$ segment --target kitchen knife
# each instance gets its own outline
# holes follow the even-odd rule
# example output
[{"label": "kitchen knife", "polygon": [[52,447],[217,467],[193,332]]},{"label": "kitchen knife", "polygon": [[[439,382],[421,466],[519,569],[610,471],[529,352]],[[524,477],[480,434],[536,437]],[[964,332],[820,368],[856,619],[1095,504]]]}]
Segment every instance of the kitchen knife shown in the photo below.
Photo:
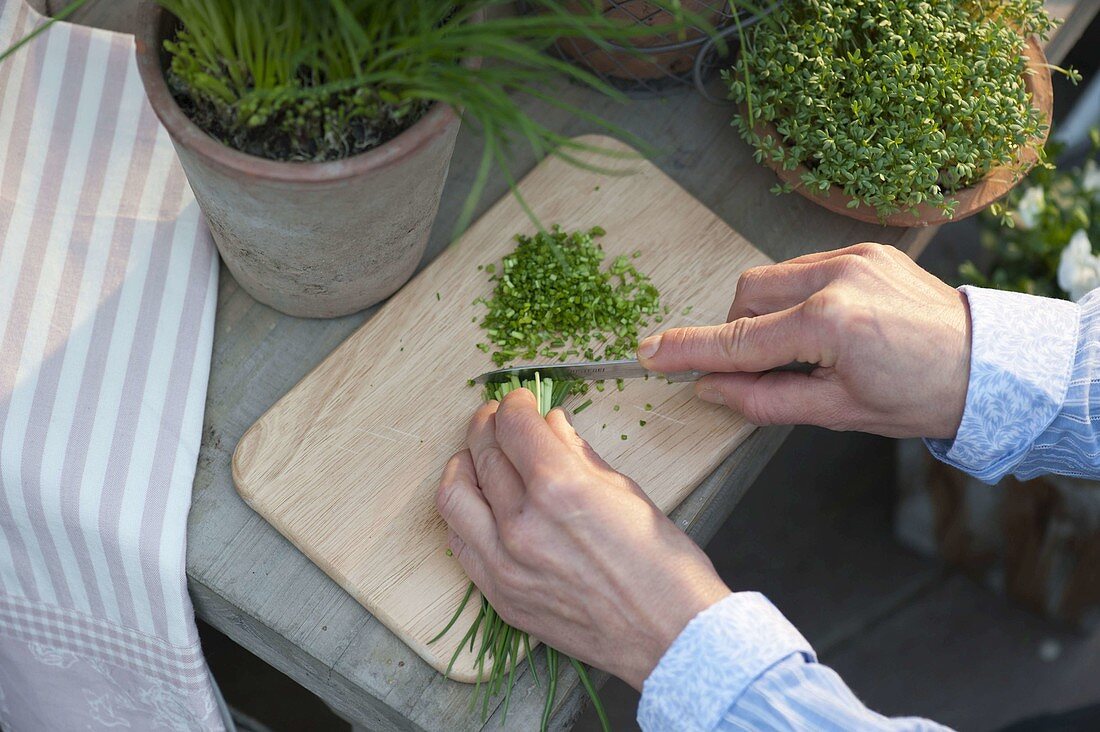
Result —
[{"label": "kitchen knife", "polygon": [[[477,376],[473,381],[479,384],[508,382],[514,376],[521,380],[533,378],[536,372],[544,379],[556,379],[594,381],[646,377],[651,376],[664,379],[670,383],[688,382],[696,380],[710,372],[695,370],[663,374],[646,370],[637,359],[625,359],[621,360],[596,361],[518,366],[490,371]],[[790,371],[807,374],[813,371],[816,365],[797,362],[791,363],[768,371]]]}]

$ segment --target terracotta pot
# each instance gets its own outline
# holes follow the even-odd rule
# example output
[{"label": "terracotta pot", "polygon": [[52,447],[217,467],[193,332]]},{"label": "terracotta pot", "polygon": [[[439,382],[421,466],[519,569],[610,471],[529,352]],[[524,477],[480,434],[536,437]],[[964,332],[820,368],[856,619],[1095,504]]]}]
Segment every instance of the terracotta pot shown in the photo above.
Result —
[{"label": "terracotta pot", "polygon": [[423,254],[440,198],[461,120],[449,106],[436,104],[413,126],[377,148],[346,159],[320,163],[280,162],[248,155],[224,145],[195,125],[177,105],[165,81],[163,40],[177,28],[177,19],[150,1],[142,4],[135,44],[138,67],[151,105],[169,134],[225,264],[242,287],[256,299],[287,314],[305,317],[335,317],[361,310],[391,295],[411,277]]},{"label": "terracotta pot", "polygon": [[[980,182],[953,195],[958,204],[952,218],[946,218],[936,206],[925,204],[918,205],[916,214],[906,211],[897,212],[884,218],[879,216],[875,209],[864,204],[856,208],[847,207],[853,198],[844,193],[841,186],[835,185],[826,192],[808,189],[803,185],[801,176],[810,171],[803,165],[789,171],[765,156],[765,163],[775,171],[780,180],[793,186],[795,192],[833,212],[865,222],[902,227],[921,227],[961,220],[981,211],[1008,193],[1038,162],[1038,152],[1046,142],[1047,133],[1043,133],[1032,145],[1019,149],[1015,163],[992,169]],[[1025,47],[1024,54],[1027,58],[1030,73],[1025,76],[1025,84],[1032,97],[1032,104],[1043,113],[1049,133],[1053,111],[1053,94],[1050,72],[1045,55],[1033,37]],[[771,123],[761,123],[756,129],[757,134],[781,140],[779,133]]]},{"label": "terracotta pot", "polygon": [[[674,37],[670,30],[669,34],[657,34],[639,39],[633,45],[640,53],[629,50],[607,50],[584,38],[570,38],[559,41],[557,46],[561,54],[603,76],[625,79],[656,79],[689,72],[705,35],[696,28],[688,28],[683,39]],[[609,18],[654,27],[671,25],[674,19],[670,12],[646,0],[602,0],[602,13]],[[713,0],[683,0],[682,8],[714,23],[722,19],[726,6],[724,2]],[[576,13],[591,13],[591,3],[573,0],[564,6]]]}]

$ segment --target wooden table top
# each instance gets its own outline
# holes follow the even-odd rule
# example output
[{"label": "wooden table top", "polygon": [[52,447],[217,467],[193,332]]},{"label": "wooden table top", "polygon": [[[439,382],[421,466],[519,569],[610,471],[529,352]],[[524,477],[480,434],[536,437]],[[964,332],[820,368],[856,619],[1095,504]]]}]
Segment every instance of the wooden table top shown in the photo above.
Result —
[{"label": "wooden table top", "polygon": [[[187,575],[198,616],[315,693],[344,718],[367,729],[481,729],[478,713],[466,710],[472,687],[443,679],[243,502],[233,488],[229,463],[238,438],[263,412],[375,311],[325,321],[294,319],[260,305],[239,288],[223,266],[203,437],[188,528]],[[729,124],[731,108],[707,102],[691,90],[617,105],[577,86],[564,86],[563,98],[639,136],[660,151],[654,163],[776,261],[869,240],[892,244],[916,256],[934,235],[935,229],[896,229],[855,222],[828,212],[795,195],[776,196],[769,192],[776,176],[752,161],[750,150]],[[671,516],[700,544],[709,540],[789,432],[787,427],[757,429]],[[476,134],[461,130],[425,262],[435,257],[450,241],[453,224],[470,185],[480,149]],[[1047,5],[1067,22],[1046,49],[1053,63],[1062,58],[1100,8],[1087,0],[1054,0]],[[541,711],[542,699],[524,665],[509,710],[509,728],[530,729]],[[131,26],[136,0],[91,4],[76,17],[79,22],[125,30]],[[569,728],[581,710],[584,695],[570,669],[560,682],[551,728]],[[544,104],[530,104],[529,109],[553,129],[570,136],[599,130]],[[479,214],[508,190],[503,176],[496,172],[480,204]],[[519,176],[535,164],[529,153],[520,152],[514,165]],[[492,712],[485,729],[499,729],[499,708]],[[731,300],[736,281],[715,284],[729,289]]]}]

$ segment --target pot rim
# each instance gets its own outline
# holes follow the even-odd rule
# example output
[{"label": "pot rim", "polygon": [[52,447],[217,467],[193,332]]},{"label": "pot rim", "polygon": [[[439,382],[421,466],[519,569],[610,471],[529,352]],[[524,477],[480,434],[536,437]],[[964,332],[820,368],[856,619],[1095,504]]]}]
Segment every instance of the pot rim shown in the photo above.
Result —
[{"label": "pot rim", "polygon": [[152,0],[143,0],[138,13],[138,26],[135,35],[135,51],[138,70],[153,110],[174,141],[200,156],[207,162],[229,173],[249,178],[288,183],[324,183],[353,178],[391,166],[445,134],[458,117],[451,106],[437,102],[432,104],[424,115],[411,126],[381,145],[350,157],[323,162],[277,161],[256,156],[232,148],[211,136],[192,121],[181,109],[167,86],[160,51],[162,39],[159,34],[160,23],[167,11]]}]

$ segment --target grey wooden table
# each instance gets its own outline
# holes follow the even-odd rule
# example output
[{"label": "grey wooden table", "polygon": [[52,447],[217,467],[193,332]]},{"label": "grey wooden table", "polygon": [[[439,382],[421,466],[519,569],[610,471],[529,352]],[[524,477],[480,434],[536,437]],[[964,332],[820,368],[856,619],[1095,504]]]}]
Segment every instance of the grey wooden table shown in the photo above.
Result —
[{"label": "grey wooden table", "polygon": [[[472,687],[443,679],[238,498],[232,484],[229,461],[238,439],[251,423],[373,313],[373,309],[334,321],[303,320],[284,316],[250,299],[223,268],[205,423],[188,531],[187,574],[198,616],[313,692],[353,725],[378,730],[401,729],[452,730],[481,728],[480,716],[467,708]],[[916,256],[932,237],[934,229],[902,230],[857,223],[826,212],[795,195],[777,197],[769,193],[775,175],[752,162],[749,150],[729,125],[730,110],[689,92],[623,104],[612,103],[576,86],[562,88],[564,98],[643,138],[660,151],[654,162],[775,261],[867,240],[894,244]],[[709,540],[789,432],[789,428],[757,429],[672,515],[677,523],[700,544]],[[458,142],[424,264],[430,262],[449,242],[455,218],[469,188],[480,146],[476,136],[464,128]],[[1047,2],[1066,22],[1047,50],[1053,62],[1062,58],[1100,8],[1093,0]],[[515,729],[536,729],[542,697],[525,668],[515,686],[507,727]],[[132,27],[134,0],[90,4],[76,20],[124,31]],[[583,694],[571,670],[562,678],[552,720],[553,729],[569,728],[583,707]],[[532,104],[530,110],[553,128],[572,136],[597,129],[544,105]],[[481,201],[481,211],[506,192],[505,180],[498,173]],[[535,160],[521,154],[514,164],[517,175],[529,169]],[[733,292],[735,280],[715,273],[715,285]],[[499,729],[500,708],[493,710],[486,728]]]}]

